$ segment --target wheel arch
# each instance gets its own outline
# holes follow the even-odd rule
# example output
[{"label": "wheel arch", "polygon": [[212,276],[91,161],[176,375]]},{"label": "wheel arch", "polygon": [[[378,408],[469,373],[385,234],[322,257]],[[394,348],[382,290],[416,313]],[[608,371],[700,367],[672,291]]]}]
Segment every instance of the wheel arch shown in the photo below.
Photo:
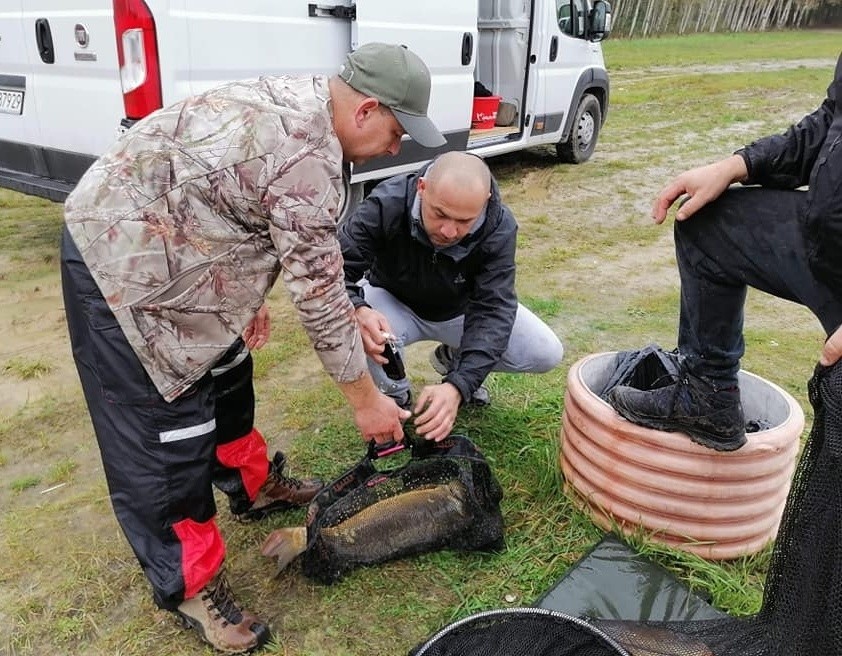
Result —
[{"label": "wheel arch", "polygon": [[604,125],[608,110],[610,85],[607,73],[604,69],[593,67],[584,70],[580,76],[573,94],[570,108],[565,119],[560,141],[566,141],[569,137],[580,102],[585,94],[590,94],[595,96],[600,104],[601,116],[600,128]]}]

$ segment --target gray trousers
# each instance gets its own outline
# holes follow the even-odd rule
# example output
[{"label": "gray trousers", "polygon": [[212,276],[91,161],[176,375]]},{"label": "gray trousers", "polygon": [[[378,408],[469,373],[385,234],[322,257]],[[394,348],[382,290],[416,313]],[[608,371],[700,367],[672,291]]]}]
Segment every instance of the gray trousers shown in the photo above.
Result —
[{"label": "gray trousers", "polygon": [[[544,322],[523,305],[519,305],[507,348],[493,371],[517,373],[544,373],[556,367],[563,357],[563,347],[558,337]],[[386,317],[394,335],[398,338],[403,358],[403,347],[424,340],[438,341],[455,349],[459,347],[464,329],[464,315],[449,320],[436,322],[423,319],[417,315],[408,307],[383,288],[376,287],[363,281],[366,303]],[[407,378],[396,381],[386,376],[381,365],[368,358],[368,365],[375,383],[382,392],[395,398],[402,398],[411,386]]]}]

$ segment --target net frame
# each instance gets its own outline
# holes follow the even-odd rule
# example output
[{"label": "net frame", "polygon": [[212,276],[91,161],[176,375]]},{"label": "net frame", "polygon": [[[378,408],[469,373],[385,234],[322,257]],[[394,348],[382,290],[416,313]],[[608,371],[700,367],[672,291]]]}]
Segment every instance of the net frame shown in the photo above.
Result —
[{"label": "net frame", "polygon": [[608,634],[584,620],[554,610],[535,607],[516,607],[510,608],[481,611],[456,621],[441,629],[410,653],[410,656],[423,656],[442,641],[455,633],[471,627],[469,625],[497,619],[516,616],[520,617],[529,616],[541,617],[572,625],[581,631],[604,643],[606,647],[612,649],[617,656],[633,656]]}]

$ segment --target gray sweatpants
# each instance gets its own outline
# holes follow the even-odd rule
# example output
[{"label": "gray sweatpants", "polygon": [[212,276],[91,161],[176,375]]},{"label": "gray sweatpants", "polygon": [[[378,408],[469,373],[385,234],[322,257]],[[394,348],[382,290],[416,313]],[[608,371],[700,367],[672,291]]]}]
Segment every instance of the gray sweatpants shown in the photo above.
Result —
[{"label": "gray sweatpants", "polygon": [[[562,359],[563,347],[558,337],[546,324],[522,304],[519,305],[507,348],[493,371],[520,373],[544,373],[556,367]],[[459,348],[463,332],[464,319],[462,315],[449,320],[436,322],[423,319],[386,290],[363,281],[365,298],[368,304],[386,317],[402,351],[404,347],[419,341],[430,340],[439,342],[454,348]],[[402,398],[411,386],[407,378],[397,381],[388,378],[380,365],[369,358],[368,362],[370,371],[375,383],[382,392],[397,399]]]}]

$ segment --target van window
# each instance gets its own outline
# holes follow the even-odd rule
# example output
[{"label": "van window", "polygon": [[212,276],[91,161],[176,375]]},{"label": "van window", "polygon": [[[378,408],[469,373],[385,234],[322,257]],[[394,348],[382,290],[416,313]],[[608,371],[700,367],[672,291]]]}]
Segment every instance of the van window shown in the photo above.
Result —
[{"label": "van window", "polygon": [[558,24],[561,32],[574,37],[583,38],[585,35],[585,18],[587,14],[588,6],[587,0],[556,0]]}]

